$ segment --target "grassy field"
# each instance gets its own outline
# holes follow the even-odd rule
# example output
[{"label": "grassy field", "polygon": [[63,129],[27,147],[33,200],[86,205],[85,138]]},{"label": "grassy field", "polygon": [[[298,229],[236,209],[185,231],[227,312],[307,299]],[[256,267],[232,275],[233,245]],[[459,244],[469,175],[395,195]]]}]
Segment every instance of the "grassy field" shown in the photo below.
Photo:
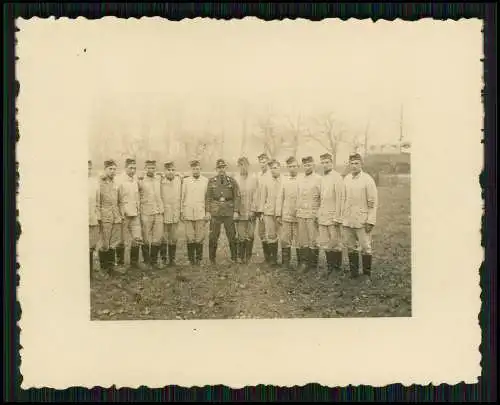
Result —
[{"label": "grassy field", "polygon": [[[217,255],[218,261],[217,267],[208,264],[208,240],[205,244],[203,265],[198,267],[191,267],[187,262],[185,245],[181,234],[177,255],[177,267],[146,271],[131,270],[109,278],[103,277],[97,269],[91,281],[91,319],[96,320],[180,319],[282,318],[325,317],[411,317],[411,250],[410,189],[409,185],[379,188],[380,205],[377,225],[373,232],[374,255],[371,281],[361,277],[353,281],[344,273],[326,277],[324,271],[324,254],[320,254],[319,271],[300,274],[294,270],[272,269],[264,264],[259,239],[255,240],[253,261],[249,265],[233,264],[227,259],[229,255],[226,238],[222,231]],[[347,271],[347,258],[344,254],[344,270]]]}]

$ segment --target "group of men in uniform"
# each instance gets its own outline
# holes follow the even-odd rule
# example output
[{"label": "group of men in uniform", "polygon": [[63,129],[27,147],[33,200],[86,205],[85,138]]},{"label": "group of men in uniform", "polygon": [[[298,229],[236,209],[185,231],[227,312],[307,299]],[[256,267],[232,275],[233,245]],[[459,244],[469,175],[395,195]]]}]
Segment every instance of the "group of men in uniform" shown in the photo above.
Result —
[{"label": "group of men in uniform", "polygon": [[[157,173],[156,161],[146,160],[144,176],[136,176],[136,160],[126,159],[124,174],[116,176],[117,163],[111,159],[104,162],[104,175],[98,179],[92,176],[92,162],[89,160],[89,211],[90,265],[93,270],[93,256],[100,239],[99,260],[101,269],[110,272],[117,266],[124,266],[125,244],[130,244],[130,265],[137,268],[150,267],[175,266],[176,257],[178,225],[184,223],[188,258],[191,265],[201,264],[207,223],[209,224],[208,241],[210,263],[215,264],[220,231],[223,225],[229,243],[230,257],[233,262],[248,263],[252,257],[255,233],[259,235],[266,263],[274,267],[278,266],[278,252],[281,244],[281,266],[291,269],[291,258],[295,252],[299,269],[304,271],[317,268],[320,249],[325,252],[328,273],[342,270],[343,248],[347,246],[350,271],[353,277],[359,276],[360,258],[363,273],[370,276],[372,259],[371,233],[376,221],[378,194],[374,179],[362,169],[362,157],[357,153],[349,157],[350,173],[343,177],[333,168],[332,155],[326,153],[319,156],[324,175],[316,174],[312,156],[301,158],[304,174],[299,174],[299,163],[293,155],[286,160],[287,174],[283,174],[280,162],[263,154],[257,157],[262,170],[256,174],[249,173],[250,162],[245,156],[238,159],[239,173],[233,177],[226,174],[227,164],[222,158],[216,161],[217,174],[209,179],[201,175],[200,160],[190,161],[191,175],[183,177],[177,173],[174,162],[165,162],[163,172]],[[143,263],[139,261],[139,249],[142,249]]]}]

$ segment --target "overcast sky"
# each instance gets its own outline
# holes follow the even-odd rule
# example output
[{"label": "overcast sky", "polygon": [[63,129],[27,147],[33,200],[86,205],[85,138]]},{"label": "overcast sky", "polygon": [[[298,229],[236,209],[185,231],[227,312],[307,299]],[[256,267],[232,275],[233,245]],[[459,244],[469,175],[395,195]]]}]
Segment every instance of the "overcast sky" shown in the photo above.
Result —
[{"label": "overcast sky", "polygon": [[[406,139],[413,140],[423,128],[420,123],[443,106],[443,98],[437,95],[445,92],[450,99],[463,95],[471,76],[481,74],[482,48],[468,45],[476,42],[480,33],[477,26],[469,25],[470,29],[454,22],[444,23],[425,20],[417,22],[325,21],[311,22],[303,20],[266,22],[253,18],[228,21],[201,19],[172,22],[160,18],[119,20],[110,17],[98,20],[62,20],[19,33],[23,46],[19,56],[25,60],[30,58],[30,48],[46,42],[45,61],[37,64],[41,74],[50,75],[49,69],[67,69],[58,84],[66,89],[67,100],[80,108],[80,130],[87,130],[91,114],[96,111],[133,120],[145,108],[153,109],[151,121],[159,120],[165,110],[175,111],[175,106],[184,105],[185,125],[195,128],[211,125],[223,125],[232,135],[226,142],[238,143],[243,110],[251,115],[268,107],[275,113],[293,116],[299,112],[306,115],[334,111],[339,119],[355,131],[362,131],[369,120],[371,143],[396,142],[398,138],[400,107],[404,104],[404,125]],[[219,117],[207,125],[207,116]]]}]

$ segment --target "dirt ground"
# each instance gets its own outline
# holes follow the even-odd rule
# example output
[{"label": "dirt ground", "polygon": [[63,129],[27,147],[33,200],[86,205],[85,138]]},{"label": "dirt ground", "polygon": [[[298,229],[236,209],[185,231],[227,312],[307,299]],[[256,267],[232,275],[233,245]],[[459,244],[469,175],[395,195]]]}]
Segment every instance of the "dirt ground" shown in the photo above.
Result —
[{"label": "dirt ground", "polygon": [[[368,317],[411,317],[411,250],[410,187],[405,185],[390,187],[379,187],[380,204],[377,225],[373,232],[373,247],[374,251],[371,281],[363,277],[352,281],[346,272],[325,277],[324,268],[324,253],[320,254],[319,271],[300,274],[295,270],[273,269],[264,264],[260,242],[257,237],[254,246],[254,257],[249,265],[233,264],[228,260],[227,241],[222,231],[217,254],[218,264],[212,267],[208,261],[208,240],[205,241],[203,265],[191,267],[187,262],[185,242],[181,234],[177,252],[177,267],[145,271],[131,270],[107,279],[96,270],[91,281],[91,320],[194,319],[269,318]],[[344,271],[348,271],[347,256],[344,253]]]}]

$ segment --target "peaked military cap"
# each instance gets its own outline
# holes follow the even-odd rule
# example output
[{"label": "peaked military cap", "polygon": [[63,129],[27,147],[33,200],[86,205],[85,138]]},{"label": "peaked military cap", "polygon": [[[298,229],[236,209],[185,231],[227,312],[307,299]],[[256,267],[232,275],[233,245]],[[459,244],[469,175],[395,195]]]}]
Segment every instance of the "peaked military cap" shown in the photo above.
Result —
[{"label": "peaked military cap", "polygon": [[362,156],[358,153],[351,153],[349,156],[349,161],[359,160],[360,161],[362,160]]},{"label": "peaked military cap", "polygon": [[332,160],[333,156],[332,158],[332,154],[328,153],[323,153],[325,154],[320,155],[320,159],[327,159]]},{"label": "peaked military cap", "polygon": [[226,167],[227,165],[226,161],[223,159],[218,159],[216,162],[216,168],[222,167]]},{"label": "peaked military cap", "polygon": [[167,168],[173,168],[174,166],[174,162],[172,161],[168,161],[164,163],[164,167]]},{"label": "peaked military cap", "polygon": [[136,160],[132,158],[127,158],[125,161],[125,165],[127,166],[131,164],[135,164],[136,162]]},{"label": "peaked military cap", "polygon": [[200,166],[200,161],[198,159],[194,159],[190,161],[190,166],[193,167]]},{"label": "peaked military cap", "polygon": [[287,158],[286,161],[287,164],[291,164],[297,161],[295,157],[293,156],[291,156]]},{"label": "peaked military cap", "polygon": [[269,159],[268,155],[265,153],[261,153],[258,157],[259,160],[264,159]]},{"label": "peaked military cap", "polygon": [[156,160],[146,160],[145,163],[147,165],[156,165]]},{"label": "peaked military cap", "polygon": [[312,163],[314,161],[312,156],[307,156],[302,158],[302,163]]},{"label": "peaked military cap", "polygon": [[104,167],[106,168],[112,166],[116,166],[116,162],[112,159],[111,159],[104,161]]},{"label": "peaked military cap", "polygon": [[275,159],[272,159],[268,164],[270,167],[274,165],[276,165],[281,166],[279,161]]},{"label": "peaked military cap", "polygon": [[247,157],[240,157],[238,160],[238,165],[244,165],[242,164],[249,165],[249,161]]}]

